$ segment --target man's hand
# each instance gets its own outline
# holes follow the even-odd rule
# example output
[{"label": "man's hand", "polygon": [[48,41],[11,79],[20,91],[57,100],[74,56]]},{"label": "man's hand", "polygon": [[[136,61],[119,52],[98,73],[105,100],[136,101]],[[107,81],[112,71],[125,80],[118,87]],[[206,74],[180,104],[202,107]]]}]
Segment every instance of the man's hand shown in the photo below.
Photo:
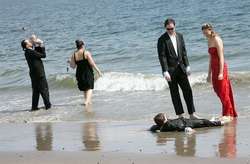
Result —
[{"label": "man's hand", "polygon": [[186,72],[189,77],[191,75],[191,71],[190,66],[187,66],[186,68]]},{"label": "man's hand", "polygon": [[208,83],[212,82],[211,81],[211,75],[208,75],[206,80],[207,80]]},{"label": "man's hand", "polygon": [[190,127],[187,127],[184,129],[185,133],[190,134],[192,134],[196,131]]},{"label": "man's hand", "polygon": [[171,81],[171,77],[168,71],[167,71],[163,73],[165,79],[169,82]]}]

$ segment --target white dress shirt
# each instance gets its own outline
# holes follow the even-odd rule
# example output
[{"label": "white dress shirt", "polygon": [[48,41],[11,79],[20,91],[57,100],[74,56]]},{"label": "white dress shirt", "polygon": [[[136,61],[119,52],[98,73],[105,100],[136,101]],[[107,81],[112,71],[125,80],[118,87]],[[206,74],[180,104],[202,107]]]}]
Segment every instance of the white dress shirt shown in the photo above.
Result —
[{"label": "white dress shirt", "polygon": [[[174,35],[169,35],[170,38],[174,48],[176,54],[178,57],[177,44],[176,34],[172,34]],[[166,77],[171,77],[168,71],[164,71],[166,72],[163,72],[163,76]],[[190,74],[190,68],[191,67],[187,66],[186,70],[188,74],[189,76]]]},{"label": "white dress shirt", "polygon": [[175,34],[173,35],[169,35],[169,36],[171,40],[175,51],[177,56],[178,56],[177,45],[176,35]]}]

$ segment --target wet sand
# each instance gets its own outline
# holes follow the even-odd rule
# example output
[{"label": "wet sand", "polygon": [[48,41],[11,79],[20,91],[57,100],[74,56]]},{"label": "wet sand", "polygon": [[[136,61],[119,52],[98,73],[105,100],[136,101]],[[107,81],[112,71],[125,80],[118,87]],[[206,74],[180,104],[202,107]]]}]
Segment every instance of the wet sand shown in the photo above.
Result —
[{"label": "wet sand", "polygon": [[2,123],[0,131],[0,163],[62,163],[66,161],[75,163],[85,162],[88,163],[114,163],[118,161],[125,163],[138,163],[153,163],[154,160],[158,163],[162,163],[170,160],[172,162],[182,162],[186,161],[190,163],[201,162],[228,163],[228,159],[232,163],[237,161],[239,163],[245,163],[250,158],[249,143],[250,131],[247,119],[242,118],[223,127],[215,128],[206,128],[198,129],[194,135],[189,135],[182,132],[152,133],[146,130],[152,124],[149,122],[96,122],[87,122],[83,123],[79,122],[53,123],[34,123],[20,124]]},{"label": "wet sand", "polygon": [[132,153],[112,153],[108,152],[104,153],[96,152],[60,152],[56,151],[50,152],[49,151],[37,152],[31,151],[33,152],[0,152],[0,163],[17,164],[61,164],[68,163],[81,164],[85,163],[90,164],[118,164],[116,163],[125,164],[150,164],[155,163],[159,164],[172,163],[200,164],[200,163],[207,164],[232,164],[236,163],[241,164],[249,164],[250,160],[246,158],[229,159],[211,158],[193,158],[173,156],[166,155],[160,154],[138,154]]}]

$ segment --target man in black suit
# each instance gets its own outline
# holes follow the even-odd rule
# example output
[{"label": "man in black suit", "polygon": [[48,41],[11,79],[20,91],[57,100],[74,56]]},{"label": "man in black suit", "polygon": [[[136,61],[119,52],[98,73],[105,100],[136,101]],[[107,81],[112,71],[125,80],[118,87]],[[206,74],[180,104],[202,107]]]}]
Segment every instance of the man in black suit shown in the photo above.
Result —
[{"label": "man in black suit", "polygon": [[49,98],[49,90],[45,74],[43,63],[41,59],[46,57],[45,48],[44,46],[40,46],[35,48],[35,50],[33,50],[33,45],[30,40],[23,40],[21,43],[21,45],[23,49],[25,52],[24,54],[28,64],[30,70],[30,74],[32,86],[32,93],[33,91],[32,98],[32,106],[31,111],[39,110],[38,109],[39,95],[41,94],[42,97],[45,105],[45,109],[47,109],[51,108],[51,104]]},{"label": "man in black suit", "polygon": [[184,40],[182,34],[175,31],[175,21],[170,18],[165,21],[165,27],[167,31],[159,38],[157,47],[158,49],[158,55],[164,77],[167,81],[169,86],[171,96],[175,111],[176,115],[182,118],[184,112],[179,92],[178,85],[182,90],[183,94],[187,107],[190,118],[198,118],[195,114],[195,109],[193,101],[193,96],[191,87],[188,79],[188,75],[190,75],[190,69],[188,60]]},{"label": "man in black suit", "polygon": [[182,117],[175,119],[168,119],[165,113],[159,113],[154,117],[154,121],[156,124],[157,125],[153,125],[150,129],[150,131],[155,132],[159,131],[162,132],[177,131],[181,131],[194,132],[193,128],[213,127],[219,126],[223,126],[226,122],[218,120],[214,120],[212,121],[205,119],[189,119]]}]

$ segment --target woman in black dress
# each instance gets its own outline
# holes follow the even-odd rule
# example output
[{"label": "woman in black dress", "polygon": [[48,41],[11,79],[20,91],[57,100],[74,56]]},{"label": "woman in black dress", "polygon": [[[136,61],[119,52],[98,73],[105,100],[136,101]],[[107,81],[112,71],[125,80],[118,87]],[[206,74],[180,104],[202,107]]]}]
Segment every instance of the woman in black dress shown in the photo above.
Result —
[{"label": "woman in black dress", "polygon": [[90,52],[86,50],[84,46],[84,42],[81,40],[77,40],[75,41],[77,50],[72,54],[70,61],[70,67],[74,69],[76,68],[76,77],[79,90],[84,92],[84,99],[85,97],[84,105],[88,105],[92,103],[91,100],[92,96],[92,92],[94,88],[94,75],[93,68],[97,71],[99,75],[101,75],[101,71],[99,69],[96,65],[94,61]]}]

